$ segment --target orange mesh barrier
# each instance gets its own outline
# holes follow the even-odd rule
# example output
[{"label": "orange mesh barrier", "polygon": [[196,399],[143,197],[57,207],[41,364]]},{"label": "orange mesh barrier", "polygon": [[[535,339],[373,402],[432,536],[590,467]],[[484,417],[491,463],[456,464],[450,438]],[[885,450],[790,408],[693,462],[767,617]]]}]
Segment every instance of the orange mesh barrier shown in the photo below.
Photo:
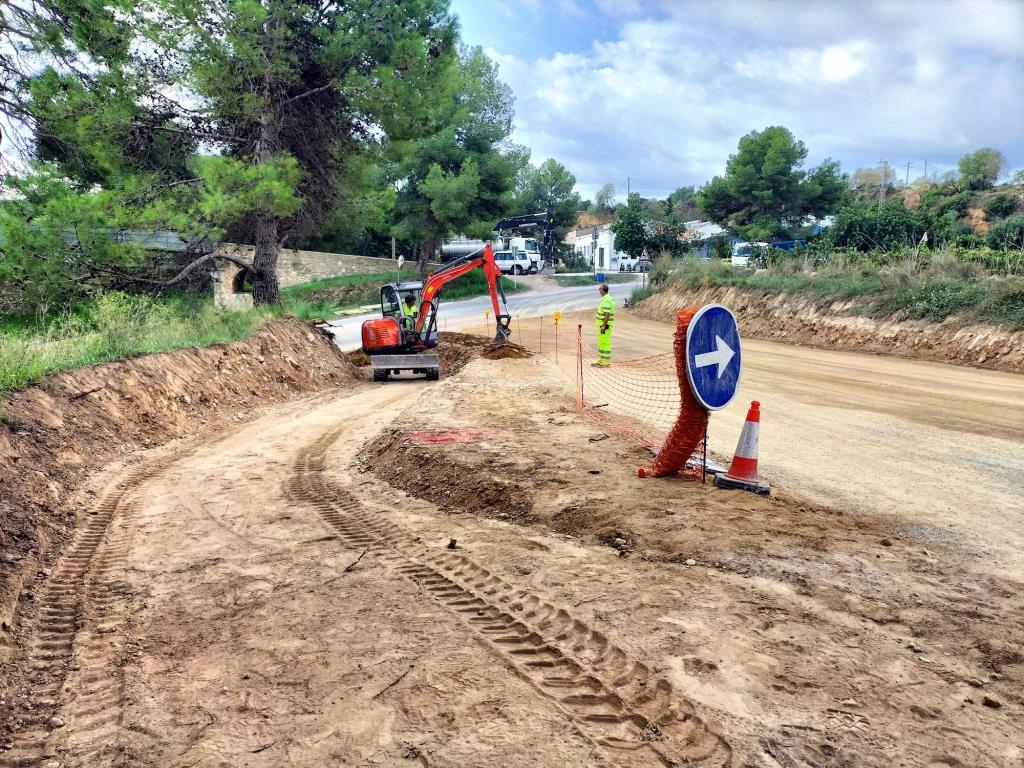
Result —
[{"label": "orange mesh barrier", "polygon": [[680,394],[680,405],[677,419],[664,441],[662,449],[656,457],[652,469],[652,476],[659,477],[677,473],[685,467],[687,461],[700,444],[707,429],[709,414],[706,408],[698,402],[692,392],[687,375],[686,337],[689,324],[699,308],[693,307],[677,311],[677,326],[673,344],[678,387]]},{"label": "orange mesh barrier", "polygon": [[[691,440],[690,432],[679,427],[680,418],[693,419],[692,405],[696,402],[689,388],[685,367],[685,340],[689,319],[697,311],[693,309],[681,311],[688,312],[685,325],[678,325],[674,343],[675,352],[626,361],[615,360],[609,367],[593,366],[597,359],[597,351],[582,339],[581,326],[577,330],[576,402],[581,412],[603,429],[657,454],[655,468],[662,454],[666,455],[664,462],[674,465],[680,452],[689,450],[674,471],[681,470],[692,455],[699,461],[703,456],[697,450],[707,425],[707,414],[702,408],[703,420],[695,420],[691,426],[696,432],[696,441]],[[680,445],[674,446],[672,440],[683,440]]]}]

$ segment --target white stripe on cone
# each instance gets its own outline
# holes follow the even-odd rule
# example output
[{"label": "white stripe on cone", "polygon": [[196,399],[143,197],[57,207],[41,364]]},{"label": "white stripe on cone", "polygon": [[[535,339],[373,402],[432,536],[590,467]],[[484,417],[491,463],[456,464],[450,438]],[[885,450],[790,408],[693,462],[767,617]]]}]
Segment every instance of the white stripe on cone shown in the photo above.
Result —
[{"label": "white stripe on cone", "polygon": [[751,459],[758,459],[758,453],[759,424],[754,422],[746,421],[742,429],[741,434],[735,455],[739,457]]}]

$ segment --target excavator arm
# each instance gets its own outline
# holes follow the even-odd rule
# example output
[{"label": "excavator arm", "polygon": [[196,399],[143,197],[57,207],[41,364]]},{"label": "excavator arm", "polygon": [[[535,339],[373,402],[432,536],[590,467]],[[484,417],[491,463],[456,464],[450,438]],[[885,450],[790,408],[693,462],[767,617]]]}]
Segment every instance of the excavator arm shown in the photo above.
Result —
[{"label": "excavator arm", "polygon": [[491,244],[486,244],[481,255],[472,254],[448,265],[439,272],[429,275],[424,284],[421,303],[416,322],[416,330],[420,339],[429,339],[437,321],[437,310],[441,293],[444,286],[459,277],[478,268],[482,268],[488,284],[491,302],[497,326],[494,344],[501,344],[507,341],[511,333],[510,325],[511,317],[508,312],[505,296],[500,283],[501,272],[494,259]]}]

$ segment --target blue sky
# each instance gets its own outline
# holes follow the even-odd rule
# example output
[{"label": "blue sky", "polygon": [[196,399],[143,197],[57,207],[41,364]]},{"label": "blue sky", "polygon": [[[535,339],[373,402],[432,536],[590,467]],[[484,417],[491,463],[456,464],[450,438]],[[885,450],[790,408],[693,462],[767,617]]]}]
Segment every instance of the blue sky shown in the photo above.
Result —
[{"label": "blue sky", "polygon": [[517,96],[514,140],[531,148],[534,163],[554,156],[575,174],[585,196],[610,181],[624,198],[628,176],[635,192],[658,197],[683,184],[700,184],[721,171],[741,135],[774,123],[787,126],[808,146],[810,164],[832,156],[849,172],[887,159],[902,179],[910,161],[910,179],[921,175],[927,158],[929,172],[950,170],[963,153],[987,145],[1003,151],[1010,170],[1024,167],[1024,0],[811,2],[803,0],[732,1],[688,0],[452,0],[466,44],[484,46]]}]

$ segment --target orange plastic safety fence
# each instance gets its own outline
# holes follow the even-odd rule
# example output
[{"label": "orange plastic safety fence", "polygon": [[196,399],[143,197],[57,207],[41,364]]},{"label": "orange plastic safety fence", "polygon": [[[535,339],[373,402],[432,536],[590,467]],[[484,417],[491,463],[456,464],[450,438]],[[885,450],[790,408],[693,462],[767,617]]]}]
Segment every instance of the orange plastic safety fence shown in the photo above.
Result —
[{"label": "orange plastic safety fence", "polygon": [[707,428],[709,414],[706,408],[697,401],[689,385],[687,373],[686,337],[689,324],[699,308],[695,307],[677,311],[677,326],[673,344],[678,386],[680,395],[680,403],[677,420],[666,437],[662,449],[655,458],[652,469],[652,476],[659,477],[674,474],[684,469],[687,461],[694,453],[702,440]]},{"label": "orange plastic safety fence", "polygon": [[[577,330],[576,401],[581,412],[603,429],[660,455],[667,450],[675,455],[666,436],[679,421],[681,410],[681,393],[684,388],[691,398],[685,370],[685,343],[685,328],[683,329],[683,357],[674,352],[626,361],[615,360],[610,366],[594,366],[597,359],[596,350],[583,340],[581,331]],[[693,447],[682,462],[692,455],[699,456]]]}]

